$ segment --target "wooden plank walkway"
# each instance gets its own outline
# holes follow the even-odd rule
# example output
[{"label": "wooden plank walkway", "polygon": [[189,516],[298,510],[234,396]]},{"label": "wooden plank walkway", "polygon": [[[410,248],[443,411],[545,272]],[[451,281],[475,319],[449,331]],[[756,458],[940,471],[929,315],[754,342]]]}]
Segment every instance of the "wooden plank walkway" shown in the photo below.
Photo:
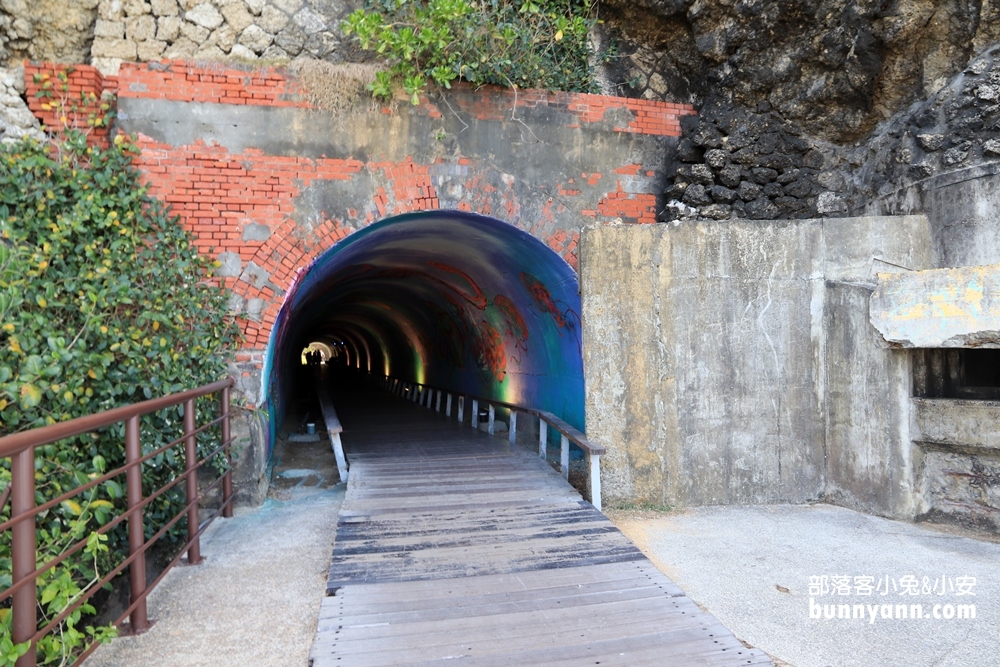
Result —
[{"label": "wooden plank walkway", "polygon": [[459,664],[474,667],[496,666],[643,665],[690,667],[700,665],[771,665],[771,660],[760,650],[747,648],[711,615],[701,610],[550,466],[526,451],[437,414],[403,399],[377,394],[334,395],[350,467],[348,489],[339,517],[328,587],[310,657],[313,667]]}]

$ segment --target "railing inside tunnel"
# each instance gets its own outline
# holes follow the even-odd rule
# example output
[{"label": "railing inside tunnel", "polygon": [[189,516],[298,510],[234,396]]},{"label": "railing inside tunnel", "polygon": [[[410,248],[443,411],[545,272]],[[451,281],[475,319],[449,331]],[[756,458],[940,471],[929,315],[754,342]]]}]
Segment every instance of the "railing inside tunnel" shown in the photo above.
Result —
[{"label": "railing inside tunnel", "polygon": [[[16,645],[30,642],[28,649],[16,662],[16,667],[35,666],[38,642],[49,634],[60,631],[61,624],[120,573],[129,568],[130,604],[112,624],[118,627],[129,617],[131,633],[142,633],[150,626],[145,598],[185,553],[190,564],[201,562],[200,537],[216,516],[232,517],[233,496],[231,454],[230,389],[235,382],[230,378],[201,387],[10,435],[0,438],[0,458],[10,458],[11,482],[0,496],[0,516],[10,499],[10,518],[0,524],[0,537],[10,545],[12,585],[0,592],[0,606],[10,606],[12,643]],[[125,464],[87,481],[51,499],[37,498],[36,490],[36,449],[78,436],[89,434],[124,423]],[[128,556],[103,576],[95,572],[94,577],[67,605],[39,629],[38,616],[42,599],[38,599],[38,584],[69,558],[87,548],[92,535],[106,536],[123,522],[127,522]],[[83,495],[83,506],[89,510],[100,493],[108,491],[111,498],[121,497],[127,507],[115,516],[113,507],[94,530],[88,522],[82,530],[91,535],[66,546],[57,556],[41,563],[37,551],[36,519],[67,505],[79,507],[74,498]],[[181,436],[155,449],[141,443],[141,417],[183,405],[182,431]],[[187,540],[170,563],[147,585],[146,552],[182,518],[187,517]],[[143,512],[159,499],[156,509],[169,502],[163,495],[184,481],[184,506],[147,539]],[[183,467],[169,481],[144,493],[143,464],[155,469],[174,459],[173,448],[183,446]],[[201,424],[196,424],[196,399],[219,394],[219,415]],[[199,505],[221,483],[223,492],[220,505],[204,523],[199,523]],[[225,471],[199,491],[198,472],[208,462],[218,463]],[[213,451],[199,451],[198,438],[218,426],[219,436],[208,445]],[[95,642],[75,658],[78,664],[99,646]],[[125,475],[125,493],[115,478]],[[104,433],[99,437],[119,437],[112,433]],[[100,499],[107,507],[116,504]]]},{"label": "railing inside tunnel", "polygon": [[406,381],[389,376],[370,374],[369,378],[379,388],[439,412],[443,409],[446,417],[451,417],[454,410],[459,423],[464,423],[465,401],[471,401],[471,428],[479,428],[478,416],[480,404],[485,405],[488,411],[488,434],[495,435],[495,413],[497,406],[510,410],[510,421],[508,427],[508,438],[511,445],[516,442],[518,413],[536,416],[539,421],[539,434],[538,449],[539,457],[547,460],[548,428],[553,427],[560,435],[560,470],[564,478],[569,479],[569,455],[570,443],[576,444],[585,454],[590,500],[596,509],[601,510],[600,457],[607,452],[604,447],[591,441],[581,432],[555,415],[549,412],[474,395]]}]

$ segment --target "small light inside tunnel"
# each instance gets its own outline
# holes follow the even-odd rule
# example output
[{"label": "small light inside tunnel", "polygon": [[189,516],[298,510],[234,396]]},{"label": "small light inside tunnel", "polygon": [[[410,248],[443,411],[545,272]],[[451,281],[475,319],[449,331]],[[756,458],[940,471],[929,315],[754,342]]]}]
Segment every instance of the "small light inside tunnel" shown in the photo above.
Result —
[{"label": "small light inside tunnel", "polygon": [[302,365],[324,365],[337,354],[331,347],[325,343],[316,341],[311,343],[302,350],[300,357],[300,361]]}]

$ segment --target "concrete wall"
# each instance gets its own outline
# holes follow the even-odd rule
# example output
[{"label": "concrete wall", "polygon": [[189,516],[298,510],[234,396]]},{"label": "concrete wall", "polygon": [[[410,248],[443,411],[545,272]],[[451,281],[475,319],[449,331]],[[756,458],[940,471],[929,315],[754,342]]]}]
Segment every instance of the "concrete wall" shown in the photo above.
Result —
[{"label": "concrete wall", "polygon": [[828,496],[848,505],[883,514],[913,516],[916,510],[908,423],[910,361],[906,353],[890,350],[869,323],[868,302],[876,272],[929,267],[931,260],[927,219],[915,217],[756,222],[702,222],[649,226],[593,226],[585,229],[580,240],[588,435],[609,448],[602,467],[606,500],[639,499],[676,505],[802,501]]},{"label": "concrete wall", "polygon": [[1000,530],[1000,437],[1000,404],[994,401],[913,398],[910,429],[917,448],[917,479],[922,501],[920,515],[939,520],[949,520],[994,531]]},{"label": "concrete wall", "polygon": [[1000,210],[1000,162],[990,162],[947,172],[918,182],[878,198],[866,207],[866,213],[874,215],[903,215],[919,212],[927,216],[931,226],[934,268],[949,268],[1000,263],[1000,227],[996,223]]}]

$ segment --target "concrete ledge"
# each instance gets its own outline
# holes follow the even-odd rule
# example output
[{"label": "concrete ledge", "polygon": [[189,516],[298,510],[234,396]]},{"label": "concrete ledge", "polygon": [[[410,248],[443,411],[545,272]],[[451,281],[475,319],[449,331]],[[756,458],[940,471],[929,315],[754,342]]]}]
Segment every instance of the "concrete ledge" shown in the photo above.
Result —
[{"label": "concrete ledge", "polygon": [[964,448],[983,450],[977,453],[988,455],[1000,456],[1000,402],[950,399],[936,399],[914,398],[911,402],[911,435],[914,442],[942,446],[946,448]]},{"label": "concrete ledge", "polygon": [[1000,347],[1000,264],[993,265],[896,273],[878,273],[878,286],[871,298],[871,322],[890,345],[907,348]]}]

